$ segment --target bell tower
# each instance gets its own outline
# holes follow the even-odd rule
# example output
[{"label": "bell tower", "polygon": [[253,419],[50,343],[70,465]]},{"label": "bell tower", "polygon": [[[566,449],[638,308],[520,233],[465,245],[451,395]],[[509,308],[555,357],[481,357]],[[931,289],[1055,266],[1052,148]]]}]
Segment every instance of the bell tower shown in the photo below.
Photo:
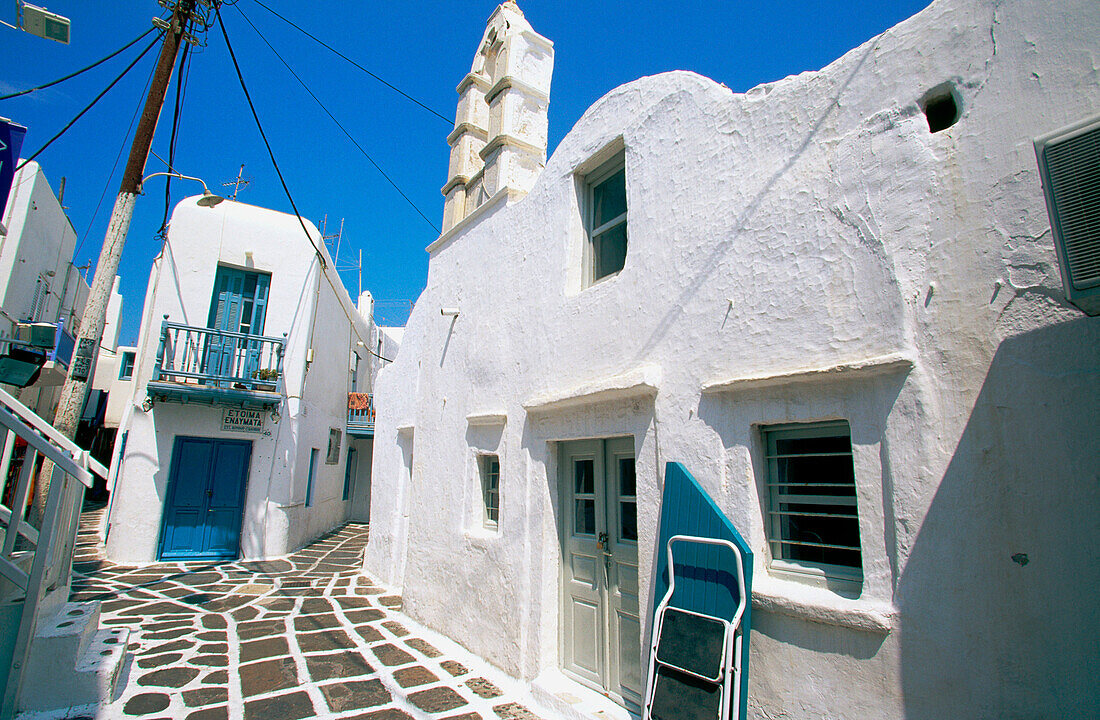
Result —
[{"label": "bell tower", "polygon": [[549,95],[553,65],[553,43],[535,32],[513,0],[506,0],[491,14],[470,71],[457,86],[459,98],[454,129],[447,138],[451,149],[447,183],[442,189],[445,199],[442,232],[447,231],[487,200],[503,190],[525,193],[533,186],[546,161]]}]

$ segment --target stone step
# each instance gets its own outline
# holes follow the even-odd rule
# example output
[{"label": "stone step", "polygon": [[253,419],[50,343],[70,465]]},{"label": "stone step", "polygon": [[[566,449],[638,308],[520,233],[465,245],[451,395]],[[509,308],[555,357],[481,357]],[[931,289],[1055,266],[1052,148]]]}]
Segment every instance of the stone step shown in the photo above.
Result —
[{"label": "stone step", "polygon": [[122,628],[99,628],[99,602],[87,603],[65,603],[59,612],[42,624],[32,642],[21,686],[18,705],[20,711],[44,711],[75,706],[108,703],[113,699],[120,670],[124,663],[130,630]]}]

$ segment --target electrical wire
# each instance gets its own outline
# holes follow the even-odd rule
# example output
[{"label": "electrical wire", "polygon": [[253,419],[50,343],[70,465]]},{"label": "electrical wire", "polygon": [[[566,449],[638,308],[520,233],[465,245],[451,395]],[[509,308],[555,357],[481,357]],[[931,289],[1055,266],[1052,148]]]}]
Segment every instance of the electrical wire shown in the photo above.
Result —
[{"label": "electrical wire", "polygon": [[6,95],[0,96],[0,100],[5,100],[17,97],[54,86],[79,75],[113,58],[138,42],[150,33],[155,31],[158,28],[150,27],[149,29],[122,47],[103,58],[83,68],[63,77],[39,86],[16,92]]},{"label": "electrical wire", "polygon": [[429,225],[438,234],[442,231],[428,218],[412,200],[365,150],[339,121],[293,69],[245,14],[237,7],[238,12],[298,82],[335,124],[355,146],[371,164],[401,196]]},{"label": "electrical wire", "polygon": [[269,7],[260,0],[253,0],[260,6],[330,51],[362,71],[374,79],[396,92],[403,97],[436,116],[449,125],[453,125],[453,121],[398,88],[326,43]]},{"label": "electrical wire", "polygon": [[[123,134],[118,153],[107,177],[100,197],[84,232],[73,252],[73,256],[76,257],[89,235],[100,210],[103,202],[110,187],[116,170],[122,155],[125,151],[130,134],[142,110],[142,105],[138,103],[126,132]],[[145,97],[156,71],[155,64],[150,70],[149,76],[140,97]]]},{"label": "electrical wire", "polygon": [[34,160],[54,142],[58,139],[86,113],[109,91],[160,41],[161,37],[159,34],[119,75],[64,127],[32,155],[21,162],[16,169],[17,170]]},{"label": "electrical wire", "polygon": [[223,36],[241,86],[258,129],[267,149],[270,158],[284,190],[299,222],[310,244],[316,250],[323,270],[327,265],[323,252],[317,246],[305,225],[300,213],[291,195],[261,124],[256,110],[246,86],[242,73],[228,37],[218,3],[214,3],[213,6],[218,20],[218,24]]},{"label": "electrical wire", "polygon": [[[171,172],[177,172],[174,166],[174,160],[184,94],[184,88],[189,74],[190,44],[186,43],[182,51],[180,63],[180,69],[176,77],[176,91],[172,127],[170,135],[168,158],[167,164]],[[167,175],[165,186],[165,202],[163,219],[157,234],[163,233],[167,227],[171,206],[171,185],[172,175]],[[186,26],[183,33],[187,33]]]}]

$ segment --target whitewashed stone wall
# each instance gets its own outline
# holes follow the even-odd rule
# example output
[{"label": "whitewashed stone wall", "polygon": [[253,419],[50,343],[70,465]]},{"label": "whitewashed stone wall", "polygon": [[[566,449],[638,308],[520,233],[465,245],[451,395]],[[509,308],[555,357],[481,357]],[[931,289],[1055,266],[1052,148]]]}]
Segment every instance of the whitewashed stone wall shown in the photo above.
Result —
[{"label": "whitewashed stone wall", "polygon": [[[428,285],[411,316],[398,358],[378,378],[372,529],[365,569],[403,590],[406,611],[523,679],[558,666],[560,542],[554,440],[633,434],[637,451],[642,594],[648,599],[664,462],[683,461],[752,544],[756,555],[749,714],[759,718],[1080,717],[1100,704],[1093,665],[1100,573],[1093,547],[1100,534],[1100,324],[1064,302],[1031,139],[1100,111],[1100,6],[1091,1],[940,0],[818,72],[791,77],[738,94],[697,75],[679,72],[644,78],[612,91],[590,108],[561,143],[528,196],[488,204],[431,246]],[[864,570],[863,593],[854,600],[770,574],[765,540],[758,427],[763,423],[847,418],[852,430]],[[621,274],[582,290],[583,229],[574,171],[619,138],[625,147],[629,248]],[[465,508],[477,488],[470,453],[485,442],[497,443],[501,459],[500,533],[472,531]],[[961,119],[946,131],[931,134],[919,101],[946,82],[961,102]],[[477,436],[467,417],[506,414],[499,438]],[[655,400],[629,395],[644,379],[657,387]],[[459,307],[457,320],[440,315],[440,307]]]}]

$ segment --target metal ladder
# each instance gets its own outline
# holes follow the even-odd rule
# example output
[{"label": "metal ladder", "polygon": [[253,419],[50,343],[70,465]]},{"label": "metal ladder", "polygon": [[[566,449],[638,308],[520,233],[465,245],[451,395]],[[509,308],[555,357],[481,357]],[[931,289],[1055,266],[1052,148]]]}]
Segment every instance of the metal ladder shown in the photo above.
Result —
[{"label": "metal ladder", "polygon": [[[731,708],[740,707],[742,639],[741,621],[746,605],[744,558],[739,548],[728,540],[675,534],[667,543],[669,587],[656,610],[643,715],[643,720],[729,720]],[[713,546],[732,551],[739,592],[739,600],[732,618],[717,617],[673,606],[677,569],[673,548],[675,544]],[[716,571],[720,568],[697,568],[703,571]]]}]

